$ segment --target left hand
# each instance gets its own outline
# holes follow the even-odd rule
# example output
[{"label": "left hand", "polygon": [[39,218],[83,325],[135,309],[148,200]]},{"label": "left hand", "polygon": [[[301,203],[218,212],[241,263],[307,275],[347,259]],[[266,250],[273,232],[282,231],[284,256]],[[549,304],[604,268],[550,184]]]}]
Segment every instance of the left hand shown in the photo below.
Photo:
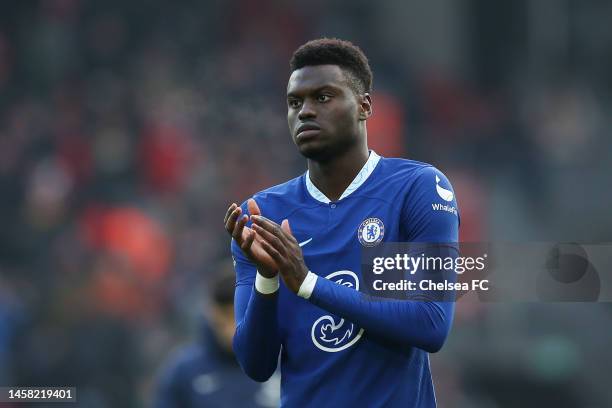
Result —
[{"label": "left hand", "polygon": [[262,239],[260,243],[262,247],[275,261],[279,272],[286,286],[295,293],[297,293],[308,272],[308,268],[305,264],[302,251],[295,237],[293,236],[287,219],[283,220],[280,226],[274,222],[268,219],[258,215],[254,215],[250,217],[253,222],[252,228],[255,233],[259,235]]}]

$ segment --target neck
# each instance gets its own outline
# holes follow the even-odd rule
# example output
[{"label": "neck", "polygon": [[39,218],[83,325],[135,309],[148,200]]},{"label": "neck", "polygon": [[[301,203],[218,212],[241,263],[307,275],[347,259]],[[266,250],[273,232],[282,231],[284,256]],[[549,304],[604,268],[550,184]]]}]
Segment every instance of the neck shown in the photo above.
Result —
[{"label": "neck", "polygon": [[349,150],[342,155],[326,162],[320,162],[308,159],[308,168],[310,175],[310,179],[315,186],[332,201],[337,201],[365,164],[368,159],[369,153],[367,146],[365,144]]}]

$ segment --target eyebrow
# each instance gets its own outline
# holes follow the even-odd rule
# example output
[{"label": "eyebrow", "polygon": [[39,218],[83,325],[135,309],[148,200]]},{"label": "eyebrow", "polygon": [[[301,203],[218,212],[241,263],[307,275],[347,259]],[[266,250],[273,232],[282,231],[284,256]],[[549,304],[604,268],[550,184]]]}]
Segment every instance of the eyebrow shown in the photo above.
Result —
[{"label": "eyebrow", "polygon": [[[302,94],[311,94],[320,92],[327,89],[334,91],[341,91],[341,88],[337,86],[330,84],[324,84],[326,85],[319,86],[315,88],[306,88]],[[298,94],[294,92],[289,92],[291,93],[287,93],[287,98],[298,98],[299,96]]]}]

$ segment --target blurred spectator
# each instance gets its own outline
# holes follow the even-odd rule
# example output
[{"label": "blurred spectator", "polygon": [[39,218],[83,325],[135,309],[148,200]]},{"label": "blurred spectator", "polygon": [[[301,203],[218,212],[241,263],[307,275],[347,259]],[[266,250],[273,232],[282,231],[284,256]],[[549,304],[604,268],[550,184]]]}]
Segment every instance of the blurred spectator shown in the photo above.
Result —
[{"label": "blurred spectator", "polygon": [[236,407],[278,407],[280,395],[280,382],[277,374],[265,383],[257,383],[244,374],[235,359],[232,349],[232,339],[235,329],[234,310],[233,305],[235,277],[232,268],[220,268],[220,272],[215,276],[210,287],[210,303],[204,312],[198,340],[192,345],[183,347],[173,353],[165,364],[160,374],[153,404],[155,408]]}]

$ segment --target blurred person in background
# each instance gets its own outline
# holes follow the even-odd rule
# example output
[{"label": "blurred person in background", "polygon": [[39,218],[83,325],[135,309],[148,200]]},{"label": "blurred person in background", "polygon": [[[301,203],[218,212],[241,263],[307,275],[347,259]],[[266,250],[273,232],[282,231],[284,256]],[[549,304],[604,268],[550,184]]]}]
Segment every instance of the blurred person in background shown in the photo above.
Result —
[{"label": "blurred person in background", "polygon": [[266,383],[258,383],[250,379],[243,374],[232,351],[232,340],[235,328],[234,317],[234,288],[235,278],[231,267],[220,268],[220,272],[212,279],[209,297],[211,301],[206,305],[200,326],[200,333],[197,341],[174,352],[165,363],[160,373],[154,397],[153,408],[236,407],[274,407],[279,405],[280,386],[278,377],[273,377]]}]

